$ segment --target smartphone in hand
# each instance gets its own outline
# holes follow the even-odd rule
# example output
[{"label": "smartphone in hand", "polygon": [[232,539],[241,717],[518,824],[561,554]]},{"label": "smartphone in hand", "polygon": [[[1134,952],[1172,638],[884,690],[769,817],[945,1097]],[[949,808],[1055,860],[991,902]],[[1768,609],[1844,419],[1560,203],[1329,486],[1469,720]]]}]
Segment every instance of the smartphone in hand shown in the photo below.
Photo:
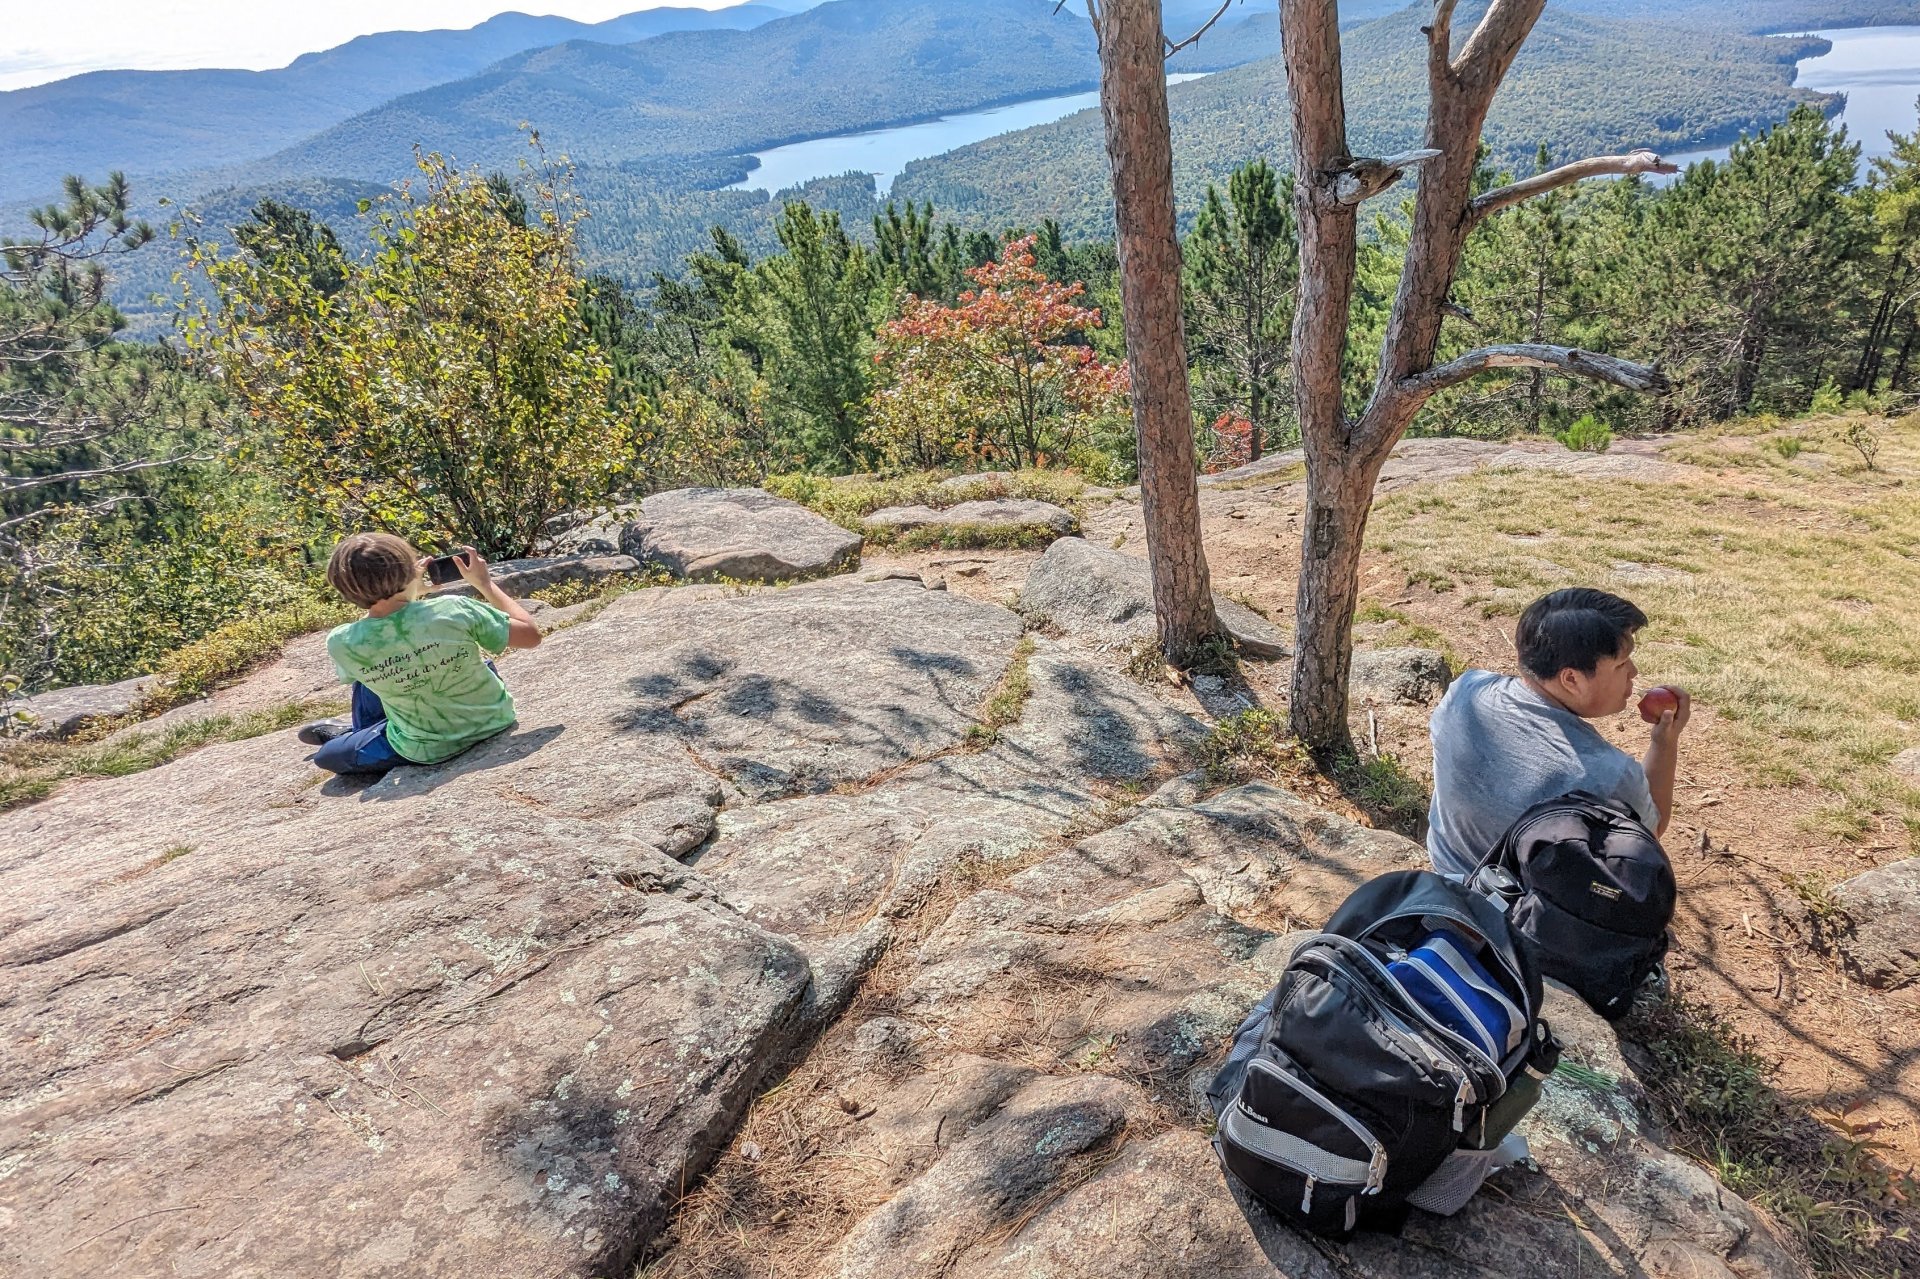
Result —
[{"label": "smartphone in hand", "polygon": [[462,577],[457,555],[449,554],[434,557],[428,561],[426,571],[429,582],[435,586],[442,586],[461,581]]}]

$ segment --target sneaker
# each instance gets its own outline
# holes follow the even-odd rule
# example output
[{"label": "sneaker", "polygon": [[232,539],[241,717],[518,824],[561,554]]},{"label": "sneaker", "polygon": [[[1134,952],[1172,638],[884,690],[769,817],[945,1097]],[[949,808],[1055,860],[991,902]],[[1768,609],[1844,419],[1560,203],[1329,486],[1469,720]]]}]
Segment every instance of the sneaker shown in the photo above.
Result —
[{"label": "sneaker", "polygon": [[349,721],[331,719],[308,724],[297,730],[296,736],[301,743],[315,747],[323,746],[331,741],[352,731]]}]

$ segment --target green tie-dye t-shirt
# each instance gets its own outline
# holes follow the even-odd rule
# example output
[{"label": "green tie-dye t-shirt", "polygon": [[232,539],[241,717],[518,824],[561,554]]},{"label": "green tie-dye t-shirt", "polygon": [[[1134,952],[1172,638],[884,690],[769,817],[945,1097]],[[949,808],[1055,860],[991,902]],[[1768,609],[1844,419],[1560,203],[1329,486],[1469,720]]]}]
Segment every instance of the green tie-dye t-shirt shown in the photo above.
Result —
[{"label": "green tie-dye t-shirt", "polygon": [[483,652],[499,654],[508,647],[509,618],[483,601],[457,596],[437,596],[415,601],[382,618],[369,617],[335,628],[328,636],[328,650],[341,680],[363,684],[381,699],[387,715],[387,737],[394,750],[406,760],[421,764],[437,763],[510,726],[515,718],[514,701],[501,680],[485,663]]}]

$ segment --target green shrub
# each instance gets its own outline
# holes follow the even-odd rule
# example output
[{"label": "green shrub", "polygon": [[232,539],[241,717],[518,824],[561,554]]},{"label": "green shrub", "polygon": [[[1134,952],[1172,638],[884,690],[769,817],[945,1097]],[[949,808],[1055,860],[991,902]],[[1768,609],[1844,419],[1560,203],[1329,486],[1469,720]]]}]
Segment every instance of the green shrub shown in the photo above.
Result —
[{"label": "green shrub", "polygon": [[1846,400],[1834,382],[1830,378],[1816,390],[1810,402],[1808,412],[1814,415],[1829,415],[1839,413],[1845,408]]},{"label": "green shrub", "polygon": [[1767,446],[1784,460],[1791,460],[1799,455],[1803,450],[1803,442],[1798,436],[1778,436],[1767,440]]},{"label": "green shrub", "polygon": [[139,718],[149,717],[198,698],[274,659],[292,639],[356,619],[362,611],[342,601],[305,596],[277,609],[235,619],[163,658],[154,673],[160,678],[142,697],[134,712]]},{"label": "green shrub", "polygon": [[1583,415],[1554,436],[1567,449],[1578,452],[1606,453],[1615,439],[1612,429],[1591,413]]}]

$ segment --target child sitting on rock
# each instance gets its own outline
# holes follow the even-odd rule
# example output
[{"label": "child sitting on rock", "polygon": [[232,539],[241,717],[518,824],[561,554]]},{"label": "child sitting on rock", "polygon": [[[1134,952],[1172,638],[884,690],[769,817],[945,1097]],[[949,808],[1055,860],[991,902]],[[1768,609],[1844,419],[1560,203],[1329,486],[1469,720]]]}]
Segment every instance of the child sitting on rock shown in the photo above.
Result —
[{"label": "child sitting on rock", "polygon": [[486,654],[537,647],[542,636],[527,611],[492,582],[487,561],[471,548],[453,559],[463,578],[481,599],[442,594],[422,599],[427,561],[405,539],[382,532],[350,535],[336,549],[326,570],[329,583],[346,599],[367,609],[367,617],[335,628],[328,636],[327,648],[339,677],[352,685],[352,722],[326,721],[301,727],[298,740],[320,748],[311,759],[316,766],[339,774],[378,774],[402,763],[437,764],[510,727],[516,718],[513,700]]},{"label": "child sitting on rock", "polygon": [[1530,605],[1519,620],[1515,641],[1522,673],[1518,678],[1480,670],[1466,670],[1451,686],[1431,719],[1434,786],[1427,845],[1436,870],[1447,875],[1468,876],[1520,815],[1537,803],[1580,790],[1627,805],[1650,830],[1663,834],[1672,813],[1679,738],[1689,718],[1690,702],[1685,690],[1673,689],[1678,702],[1654,723],[1645,757],[1638,761],[1608,742],[1588,721],[1615,715],[1627,707],[1638,671],[1633,659],[1636,633],[1647,624],[1647,616],[1628,600],[1596,589],[1570,588],[1548,594]]}]

